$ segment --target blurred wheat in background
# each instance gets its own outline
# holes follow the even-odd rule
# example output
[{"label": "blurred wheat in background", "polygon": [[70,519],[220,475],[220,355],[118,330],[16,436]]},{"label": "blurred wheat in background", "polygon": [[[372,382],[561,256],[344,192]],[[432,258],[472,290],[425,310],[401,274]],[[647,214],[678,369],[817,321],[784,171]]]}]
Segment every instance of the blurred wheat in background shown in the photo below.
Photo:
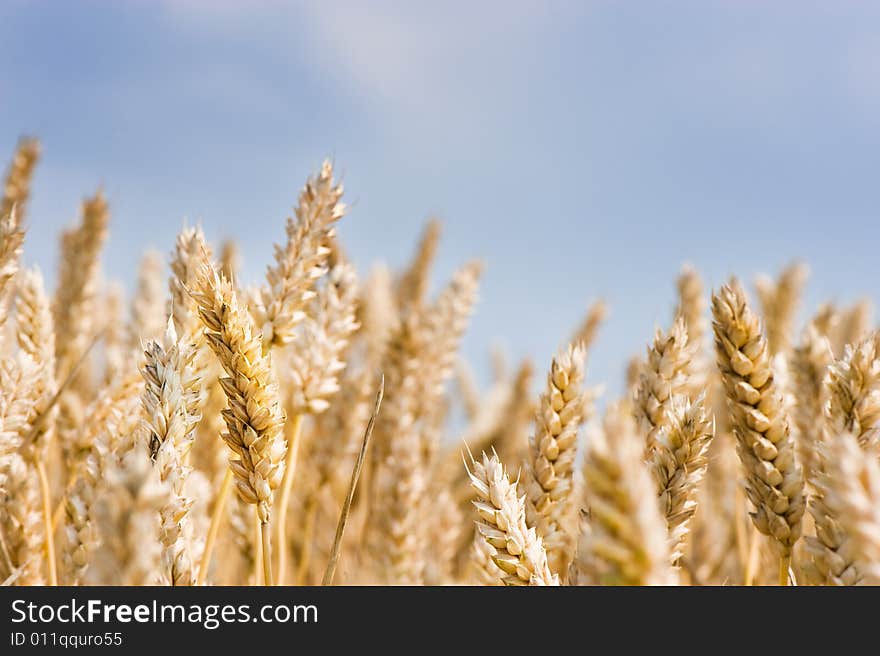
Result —
[{"label": "blurred wheat in background", "polygon": [[581,326],[547,328],[570,337],[549,363],[509,363],[496,353],[492,385],[482,390],[458,350],[477,302],[482,262],[465,262],[433,296],[427,283],[440,242],[440,223],[429,222],[408,266],[396,273],[379,264],[363,274],[349,260],[337,231],[347,220],[342,187],[328,161],[306,182],[262,280],[251,286],[240,280],[236,243],[209,245],[200,227],[184,226],[166,257],[146,251],[127,312],[120,287],[101,276],[101,251],[112,225],[110,208],[100,191],[83,201],[79,221],[61,235],[57,279],[51,292],[39,269],[22,267],[32,175],[41,153],[37,140],[21,140],[5,175],[0,218],[0,577],[6,585],[402,584],[409,585],[880,585],[880,339],[866,301],[845,308],[823,303],[802,328],[794,324],[808,270],[795,262],[774,279],[758,276],[754,301],[737,278],[709,293],[694,268],[685,265],[676,284],[679,300],[640,356],[625,364],[627,389],[602,392],[586,364],[608,310],[601,300],[588,308]]}]

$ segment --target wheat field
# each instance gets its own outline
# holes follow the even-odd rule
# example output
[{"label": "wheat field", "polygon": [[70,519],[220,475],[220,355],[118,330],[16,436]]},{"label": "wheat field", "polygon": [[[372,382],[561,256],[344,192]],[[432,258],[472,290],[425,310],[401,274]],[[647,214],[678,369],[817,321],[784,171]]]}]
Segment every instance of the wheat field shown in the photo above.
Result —
[{"label": "wheat field", "polygon": [[236,243],[209,244],[200,227],[184,226],[166,254],[144,252],[131,301],[101,275],[102,249],[113,223],[101,191],[83,201],[78,222],[62,233],[55,284],[20,263],[27,242],[29,186],[41,152],[37,140],[22,139],[5,173],[0,218],[0,576],[4,585],[880,585],[880,339],[866,301],[845,308],[823,303],[802,327],[795,323],[807,277],[806,266],[795,261],[776,278],[757,276],[752,296],[736,276],[716,290],[705,290],[698,271],[684,264],[677,282],[678,302],[638,356],[626,364],[626,390],[602,395],[586,364],[591,350],[601,348],[601,328],[609,308],[600,300],[587,309],[581,326],[553,326],[564,339],[551,363],[496,361],[491,385],[481,390],[458,349],[477,304],[482,262],[464,262],[435,295],[427,285],[440,241],[440,223],[429,221],[407,267],[397,272],[380,265],[359,273],[345,255],[343,189],[327,161],[303,185],[292,216],[279,225],[273,260],[255,285],[240,280]]}]

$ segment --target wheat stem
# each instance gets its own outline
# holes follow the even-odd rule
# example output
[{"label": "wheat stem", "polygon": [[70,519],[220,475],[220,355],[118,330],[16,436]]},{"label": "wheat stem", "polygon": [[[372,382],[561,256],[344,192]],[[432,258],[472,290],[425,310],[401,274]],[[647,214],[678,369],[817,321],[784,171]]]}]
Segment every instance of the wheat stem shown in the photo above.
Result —
[{"label": "wheat stem", "polygon": [[299,562],[297,568],[295,579],[297,585],[303,585],[308,572],[308,567],[310,563],[313,539],[317,510],[317,499],[313,494],[309,499],[304,511],[305,519],[305,523],[303,529],[302,549]]},{"label": "wheat stem", "polygon": [[211,560],[213,550],[222,520],[225,515],[224,511],[230,492],[232,488],[233,476],[232,470],[227,467],[225,473],[224,478],[216,499],[209,527],[197,578],[196,585],[199,586],[204,585]]},{"label": "wheat stem", "polygon": [[789,569],[791,561],[791,554],[786,554],[781,557],[779,563],[779,586],[789,586]]},{"label": "wheat stem", "polygon": [[263,573],[264,585],[269,586],[274,585],[273,581],[271,561],[271,529],[270,520],[260,522],[261,535],[262,545],[261,543]]},{"label": "wheat stem", "polygon": [[39,478],[42,502],[43,517],[45,528],[45,538],[46,552],[49,574],[49,586],[58,586],[57,571],[51,513],[51,505],[49,484],[44,463],[42,460],[37,460],[36,465]]},{"label": "wheat stem", "polygon": [[261,528],[261,523],[258,511],[253,517],[253,524],[252,529],[254,533],[254,582],[256,586],[265,585],[265,581],[263,561],[264,552],[263,547],[263,538]]},{"label": "wheat stem", "polygon": [[290,441],[287,448],[285,468],[281,486],[281,495],[278,502],[277,519],[277,540],[278,556],[277,579],[279,585],[283,585],[285,580],[287,567],[287,537],[286,520],[289,502],[294,479],[294,474],[297,462],[303,417],[302,412],[293,416]]},{"label": "wheat stem", "polygon": [[750,533],[749,546],[744,579],[744,586],[752,586],[754,583],[754,579],[757,567],[759,552],[759,535],[757,531],[753,529]]},{"label": "wheat stem", "polygon": [[328,562],[322,581],[323,586],[331,585],[333,580],[339,556],[345,528],[358,482],[375,421],[380,409],[384,392],[384,374],[381,377],[374,407],[365,431],[360,450],[354,466],[348,491],[340,515],[333,544]]},{"label": "wheat stem", "polygon": [[748,561],[749,548],[745,532],[745,526],[740,518],[740,511],[745,509],[745,499],[744,492],[741,486],[737,485],[735,489],[735,511],[733,519],[734,523],[735,539],[741,565],[745,567]]}]

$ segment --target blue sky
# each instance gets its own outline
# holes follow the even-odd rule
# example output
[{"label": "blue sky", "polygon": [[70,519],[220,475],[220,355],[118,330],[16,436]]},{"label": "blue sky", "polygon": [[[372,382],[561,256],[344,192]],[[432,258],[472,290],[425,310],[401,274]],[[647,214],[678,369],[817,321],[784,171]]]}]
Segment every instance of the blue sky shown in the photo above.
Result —
[{"label": "blue sky", "polygon": [[130,284],[137,255],[147,245],[167,253],[184,218],[202,221],[210,238],[237,237],[242,245],[247,280],[260,278],[305,176],[330,155],[341,172],[352,208],[339,233],[362,272],[375,258],[402,265],[428,215],[446,221],[436,283],[467,258],[480,256],[488,263],[481,303],[464,347],[482,371],[487,345],[499,338],[513,356],[532,354],[541,370],[595,296],[606,297],[613,313],[591,358],[589,378],[618,391],[627,357],[641,350],[657,325],[667,325],[674,300],[674,278],[683,261],[695,263],[711,286],[735,272],[749,279],[758,271],[774,273],[793,256],[810,264],[809,307],[828,297],[847,302],[865,294],[877,300],[880,172],[880,5],[855,2],[350,2],[52,2],[5,0],[0,6],[0,152],[7,158],[20,134],[39,135],[45,147],[31,208],[26,258],[53,272],[59,230],[75,219],[79,200],[101,184],[111,200],[114,222],[104,270]]}]

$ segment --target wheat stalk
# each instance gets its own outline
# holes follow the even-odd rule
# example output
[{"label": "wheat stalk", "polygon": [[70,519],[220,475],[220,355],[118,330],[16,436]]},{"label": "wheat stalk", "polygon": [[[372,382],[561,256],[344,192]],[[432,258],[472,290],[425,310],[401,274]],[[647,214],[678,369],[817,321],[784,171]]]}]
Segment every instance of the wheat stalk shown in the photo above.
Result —
[{"label": "wheat stalk", "polygon": [[780,558],[780,582],[787,582],[791,552],[801,533],[801,524],[805,508],[803,473],[795,458],[795,447],[783,407],[781,394],[773,378],[767,341],[761,331],[758,318],[750,309],[741,285],[734,279],[713,295],[712,304],[717,363],[724,383],[733,430],[738,442],[738,452],[746,474],[746,492],[755,509],[752,519],[759,532],[772,537]]},{"label": "wheat stalk", "polygon": [[384,393],[384,377],[381,376],[373,409],[365,429],[360,448],[352,471],[349,485],[337,525],[336,532],[322,581],[322,585],[331,585],[338,561],[343,537],[363,464],[376,418],[379,413]]}]

